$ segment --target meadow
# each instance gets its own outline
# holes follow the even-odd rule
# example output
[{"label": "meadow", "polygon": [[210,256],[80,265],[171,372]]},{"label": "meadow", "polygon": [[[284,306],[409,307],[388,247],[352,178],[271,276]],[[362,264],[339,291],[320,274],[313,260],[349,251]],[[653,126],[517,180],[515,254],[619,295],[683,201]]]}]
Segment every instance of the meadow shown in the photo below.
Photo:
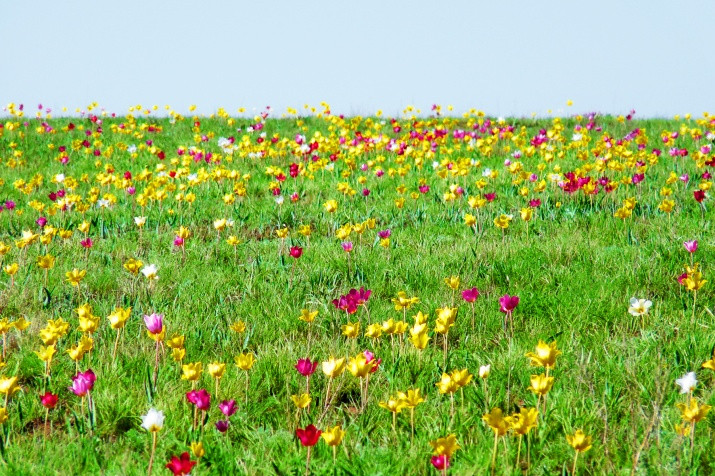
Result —
[{"label": "meadow", "polygon": [[707,283],[713,252],[711,172],[715,166],[715,116],[656,119],[588,114],[549,118],[494,118],[476,110],[453,118],[438,106],[422,117],[409,107],[399,117],[342,117],[323,106],[299,111],[201,115],[137,106],[124,115],[108,114],[93,104],[76,116],[53,118],[50,110],[10,104],[0,123],[0,330],[3,346],[0,383],[0,472],[4,474],[341,474],[359,475],[484,474],[706,474],[715,471],[712,404],[715,378],[712,283]]}]

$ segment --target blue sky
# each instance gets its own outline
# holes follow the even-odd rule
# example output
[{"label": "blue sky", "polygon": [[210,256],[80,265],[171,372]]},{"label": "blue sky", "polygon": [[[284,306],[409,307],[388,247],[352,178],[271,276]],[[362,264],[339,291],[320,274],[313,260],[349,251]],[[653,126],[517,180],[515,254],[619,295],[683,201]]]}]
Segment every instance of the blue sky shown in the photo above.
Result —
[{"label": "blue sky", "polygon": [[[433,103],[454,105],[457,113],[474,107],[493,115],[566,114],[593,111],[621,114],[635,108],[638,117],[715,112],[715,66],[709,23],[715,16],[715,1],[510,1],[482,3],[477,1],[431,2],[421,1],[218,1],[4,1],[0,6],[0,65],[0,104],[23,103],[33,108],[40,102],[57,110],[66,105],[70,111],[96,101],[110,112],[125,113],[131,104],[170,106],[183,113],[194,103],[206,114],[221,106],[233,113],[239,107],[259,110],[270,104],[277,111],[328,101],[334,113],[369,114],[381,109],[393,116],[410,103],[426,112]],[[565,107],[568,99],[575,101],[572,108]]]}]

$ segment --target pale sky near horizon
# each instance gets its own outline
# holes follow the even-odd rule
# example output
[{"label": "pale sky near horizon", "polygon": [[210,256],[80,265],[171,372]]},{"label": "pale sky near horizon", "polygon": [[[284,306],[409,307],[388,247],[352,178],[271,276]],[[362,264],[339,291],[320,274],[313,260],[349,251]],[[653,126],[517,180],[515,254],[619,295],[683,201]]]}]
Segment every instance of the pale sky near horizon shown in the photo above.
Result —
[{"label": "pale sky near horizon", "polygon": [[[301,109],[307,103],[316,106],[326,100],[335,114],[372,114],[380,108],[388,115],[398,115],[409,103],[427,112],[432,104],[454,105],[456,114],[474,107],[495,116],[527,116],[533,113],[573,114],[594,111],[622,115],[635,108],[638,118],[715,111],[715,65],[710,31],[715,12],[715,2],[651,0],[574,2],[570,1],[378,1],[190,1],[6,0],[0,6],[0,107],[10,102],[24,103],[31,117],[39,103],[53,108],[56,116],[64,105],[72,112],[96,100],[106,111],[124,114],[130,105],[168,105],[185,114],[190,104],[196,104],[200,113],[211,113],[221,106],[234,115],[238,107],[261,110],[270,104],[279,115],[289,106]],[[568,98],[575,106],[566,108]]]}]

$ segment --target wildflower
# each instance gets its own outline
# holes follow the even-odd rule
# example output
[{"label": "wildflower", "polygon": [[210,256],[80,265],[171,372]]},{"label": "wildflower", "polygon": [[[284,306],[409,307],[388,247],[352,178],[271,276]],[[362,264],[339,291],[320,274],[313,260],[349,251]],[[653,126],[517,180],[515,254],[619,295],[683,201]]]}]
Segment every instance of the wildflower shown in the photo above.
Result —
[{"label": "wildflower", "polygon": [[300,409],[304,409],[308,407],[312,400],[308,393],[303,393],[298,395],[292,395],[291,398],[295,406]]},{"label": "wildflower", "polygon": [[250,353],[243,353],[235,356],[235,365],[242,370],[247,371],[251,369],[255,362],[254,354]]},{"label": "wildflower", "polygon": [[544,367],[548,369],[553,369],[555,364],[556,358],[562,353],[556,348],[557,344],[555,340],[550,345],[540,340],[537,345],[534,353],[530,352],[525,355],[531,360],[531,366],[539,367]]},{"label": "wildflower", "polygon": [[58,401],[58,395],[50,393],[49,391],[44,394],[40,396],[40,400],[43,407],[47,409],[53,409],[56,405]]},{"label": "wildflower", "polygon": [[181,378],[184,380],[193,381],[191,382],[197,381],[200,377],[203,370],[203,366],[201,362],[191,363],[182,365],[182,374]]},{"label": "wildflower", "polygon": [[65,274],[68,282],[73,286],[78,287],[86,275],[87,271],[82,269],[81,271],[75,268],[71,271],[69,271]]},{"label": "wildflower", "polygon": [[182,476],[190,474],[192,469],[198,462],[190,460],[189,452],[184,452],[179,457],[173,456],[169,462],[166,466],[175,476]]},{"label": "wildflower", "polygon": [[685,248],[688,252],[692,254],[696,251],[698,247],[698,243],[695,239],[691,241],[685,241],[683,244]]},{"label": "wildflower", "polygon": [[68,389],[77,395],[77,396],[84,397],[87,393],[93,389],[94,384],[96,380],[96,376],[92,370],[86,370],[88,371],[78,373],[72,378],[73,382],[72,386]]},{"label": "wildflower", "polygon": [[299,359],[295,367],[298,372],[304,377],[308,377],[314,373],[318,365],[318,361],[311,362],[310,359]]},{"label": "wildflower", "polygon": [[681,403],[677,403],[676,406],[681,412],[681,416],[684,421],[694,424],[702,420],[707,414],[711,408],[711,406],[706,404],[699,405],[696,399],[692,398],[688,404]]},{"label": "wildflower", "polygon": [[532,391],[535,394],[542,396],[546,395],[550,391],[552,387],[554,382],[554,378],[543,375],[531,375],[530,380],[531,385],[528,389]]},{"label": "wildflower", "polygon": [[148,332],[155,335],[160,334],[163,330],[163,314],[152,313],[151,315],[144,315],[144,321],[146,325]]},{"label": "wildflower", "polygon": [[296,435],[300,441],[303,446],[311,447],[315,445],[318,441],[322,433],[322,431],[318,429],[312,424],[310,424],[304,429],[300,428],[296,429]]},{"label": "wildflower", "polygon": [[566,439],[569,445],[573,447],[576,451],[582,453],[587,451],[591,448],[592,438],[591,436],[587,436],[582,430],[577,429],[574,434],[570,435],[566,435]]},{"label": "wildflower", "polygon": [[300,314],[299,319],[305,322],[309,323],[313,322],[315,318],[318,314],[318,311],[311,311],[307,309],[302,309],[301,312],[301,316]]},{"label": "wildflower", "polygon": [[628,310],[631,315],[636,316],[642,316],[648,313],[649,310],[653,303],[649,300],[639,299],[632,297],[629,302],[630,305]]},{"label": "wildflower", "polygon": [[322,370],[325,375],[331,378],[334,378],[340,375],[344,371],[346,366],[345,362],[345,358],[341,358],[337,359],[331,357],[328,361],[322,362]]},{"label": "wildflower", "polygon": [[482,366],[480,366],[478,374],[480,378],[485,379],[489,377],[491,368],[490,364]]},{"label": "wildflower", "polygon": [[697,384],[696,372],[690,372],[678,379],[677,378],[675,383],[680,387],[680,394],[692,393]]},{"label": "wildflower", "polygon": [[158,272],[158,268],[155,264],[150,264],[145,266],[141,269],[142,274],[150,281],[155,281],[159,279]]},{"label": "wildflower", "polygon": [[141,426],[148,432],[156,432],[160,431],[163,427],[165,417],[163,412],[157,410],[153,408],[150,408],[146,415],[142,416],[142,422]]}]

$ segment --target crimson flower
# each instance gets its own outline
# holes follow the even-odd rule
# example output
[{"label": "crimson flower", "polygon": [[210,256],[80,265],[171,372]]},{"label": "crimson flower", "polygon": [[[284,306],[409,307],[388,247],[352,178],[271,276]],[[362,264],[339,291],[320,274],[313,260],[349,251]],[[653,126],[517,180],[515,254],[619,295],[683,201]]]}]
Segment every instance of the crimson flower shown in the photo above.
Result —
[{"label": "crimson flower", "polygon": [[705,198],[705,192],[702,190],[696,190],[693,192],[695,200],[699,203],[703,203],[702,202]]},{"label": "crimson flower", "polygon": [[302,376],[307,377],[313,374],[317,368],[319,362],[317,360],[313,362],[309,359],[299,359],[294,367]]},{"label": "crimson flower", "polygon": [[296,435],[300,441],[303,446],[311,447],[318,443],[322,431],[318,429],[312,424],[309,424],[305,429],[297,428],[296,431]]},{"label": "crimson flower", "polygon": [[175,476],[179,476],[188,475],[197,462],[191,460],[188,452],[183,452],[180,457],[172,456],[170,461],[166,466]]},{"label": "crimson flower", "polygon": [[290,256],[296,259],[300,258],[303,252],[303,248],[302,248],[298,246],[294,246],[290,248]]},{"label": "crimson flower", "polygon": [[374,361],[374,365],[370,370],[371,374],[377,371],[382,361],[380,358],[376,359],[373,353],[367,350],[366,349],[363,353],[364,357],[365,355],[366,363],[368,364]]},{"label": "crimson flower", "polygon": [[224,433],[228,430],[229,425],[229,421],[227,420],[220,420],[215,423],[216,428],[219,432]]},{"label": "crimson flower", "polygon": [[46,393],[40,396],[41,403],[45,408],[49,409],[53,409],[56,405],[58,401],[58,395],[54,394],[50,392],[46,392]]}]

